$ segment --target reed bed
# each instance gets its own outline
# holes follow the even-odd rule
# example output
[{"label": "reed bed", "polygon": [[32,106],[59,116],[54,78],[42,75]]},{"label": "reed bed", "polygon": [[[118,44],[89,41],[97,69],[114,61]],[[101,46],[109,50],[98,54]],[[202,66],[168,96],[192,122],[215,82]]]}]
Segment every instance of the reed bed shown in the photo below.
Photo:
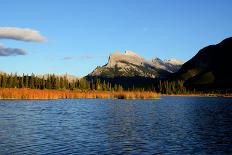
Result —
[{"label": "reed bed", "polygon": [[0,88],[0,99],[56,99],[75,98],[105,98],[124,99],[154,99],[159,97],[159,94],[155,93],[156,92],[140,91],[132,91],[134,92],[128,91],[122,91],[118,92],[110,91],[81,91],[61,90],[41,90],[37,89],[17,88]]}]

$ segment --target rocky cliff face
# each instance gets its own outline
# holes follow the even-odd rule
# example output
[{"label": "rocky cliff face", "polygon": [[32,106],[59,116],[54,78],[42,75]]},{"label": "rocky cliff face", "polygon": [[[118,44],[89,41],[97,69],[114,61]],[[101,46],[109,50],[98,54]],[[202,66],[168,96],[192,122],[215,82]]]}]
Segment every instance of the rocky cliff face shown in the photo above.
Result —
[{"label": "rocky cliff face", "polygon": [[155,58],[151,60],[152,63],[156,68],[165,70],[169,72],[169,73],[173,73],[177,72],[180,68],[182,66],[183,62],[173,58],[174,59],[164,60],[164,61],[158,58]]},{"label": "rocky cliff face", "polygon": [[121,76],[132,77],[136,76],[153,78],[160,77],[167,75],[167,74],[176,72],[181,67],[182,63],[183,62],[174,59],[163,61],[161,59],[157,58],[150,60],[146,60],[135,53],[131,51],[127,50],[123,53],[117,52],[112,53],[109,57],[108,62],[107,64],[101,67],[98,67],[91,73],[87,76],[95,76],[112,77]]}]

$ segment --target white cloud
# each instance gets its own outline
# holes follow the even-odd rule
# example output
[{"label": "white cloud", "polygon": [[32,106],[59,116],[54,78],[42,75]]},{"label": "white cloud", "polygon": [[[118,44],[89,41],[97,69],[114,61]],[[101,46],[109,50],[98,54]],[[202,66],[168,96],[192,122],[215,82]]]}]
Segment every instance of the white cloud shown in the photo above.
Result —
[{"label": "white cloud", "polygon": [[32,42],[42,42],[46,40],[46,38],[39,33],[39,31],[31,29],[25,28],[9,27],[0,27],[0,39],[10,39],[23,41]]},{"label": "white cloud", "polygon": [[0,56],[11,56],[22,55],[26,55],[27,54],[25,50],[23,49],[16,48],[12,48],[6,47],[2,45],[0,45]]}]

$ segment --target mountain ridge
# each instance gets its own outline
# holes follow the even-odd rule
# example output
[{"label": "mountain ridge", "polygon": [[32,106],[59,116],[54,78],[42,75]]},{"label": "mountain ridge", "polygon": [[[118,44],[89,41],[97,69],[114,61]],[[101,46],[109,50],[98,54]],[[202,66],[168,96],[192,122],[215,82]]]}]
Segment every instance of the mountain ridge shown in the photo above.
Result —
[{"label": "mountain ridge", "polygon": [[231,89],[232,87],[232,81],[231,83],[232,75],[232,71],[230,62],[232,49],[232,37],[230,37],[225,39],[219,43],[214,45],[210,45],[205,47],[198,51],[199,52],[188,61],[182,65],[178,72],[175,73],[171,76],[175,79],[180,79],[185,81],[185,85],[190,88],[199,89],[203,89],[201,90],[208,89]]},{"label": "mountain ridge", "polygon": [[94,76],[113,77],[122,76],[129,77],[138,76],[152,78],[160,77],[165,76],[171,73],[178,71],[178,70],[182,64],[182,62],[175,59],[172,59],[164,61],[158,58],[150,59],[152,60],[147,60],[140,56],[134,52],[129,50],[127,50],[123,53],[122,53],[118,51],[114,52],[109,56],[108,61],[106,64],[100,67],[99,66],[91,72],[88,76]]}]

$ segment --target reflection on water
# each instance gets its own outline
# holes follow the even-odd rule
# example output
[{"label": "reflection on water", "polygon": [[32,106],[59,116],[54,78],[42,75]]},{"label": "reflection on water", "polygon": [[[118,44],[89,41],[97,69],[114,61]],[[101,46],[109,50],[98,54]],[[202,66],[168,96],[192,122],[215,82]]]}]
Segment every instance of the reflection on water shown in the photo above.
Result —
[{"label": "reflection on water", "polygon": [[232,99],[226,98],[178,97],[164,97],[159,100],[113,100],[91,99],[54,100],[42,101],[0,101],[0,154],[100,154],[227,154],[232,153]]}]

